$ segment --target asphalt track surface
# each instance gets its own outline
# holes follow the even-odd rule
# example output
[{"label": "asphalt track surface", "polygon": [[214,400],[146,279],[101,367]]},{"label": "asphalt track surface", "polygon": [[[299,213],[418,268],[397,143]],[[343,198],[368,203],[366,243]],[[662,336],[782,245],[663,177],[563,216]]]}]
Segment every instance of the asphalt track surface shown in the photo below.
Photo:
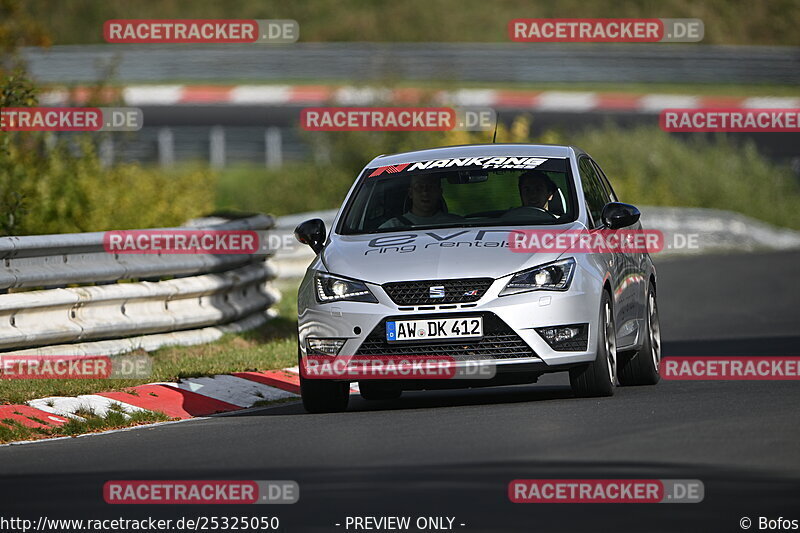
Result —
[{"label": "asphalt track surface", "polygon": [[[462,391],[407,393],[398,401],[368,402],[354,397],[346,414],[306,415],[298,403],[248,410],[237,414],[92,437],[0,447],[0,516],[100,518],[104,517],[278,515],[285,531],[343,531],[347,515],[455,516],[456,531],[740,531],[739,519],[748,515],[756,525],[759,516],[800,519],[800,382],[663,381],[655,387],[620,388],[612,399],[573,399],[564,376],[555,374],[535,385]],[[800,316],[798,312],[800,251],[699,257],[656,262],[665,355],[800,355]],[[217,479],[296,480],[300,486],[300,502],[289,506],[114,506],[103,503],[101,486],[109,479]],[[705,500],[697,504],[511,504],[506,496],[509,481],[519,478],[610,478],[701,479],[705,485]]]}]

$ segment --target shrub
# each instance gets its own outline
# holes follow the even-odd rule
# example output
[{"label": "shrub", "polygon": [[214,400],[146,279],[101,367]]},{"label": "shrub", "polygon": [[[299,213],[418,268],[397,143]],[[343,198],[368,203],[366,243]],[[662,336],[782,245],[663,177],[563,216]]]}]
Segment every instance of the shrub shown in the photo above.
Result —
[{"label": "shrub", "polygon": [[636,204],[716,208],[736,211],[777,225],[800,229],[800,187],[789,166],[772,163],[760,155],[753,142],[737,143],[724,135],[709,137],[695,134],[684,140],[653,127],[625,129],[610,125],[599,129],[590,130],[575,136],[572,141],[592,155],[608,175],[617,193],[624,201]]},{"label": "shrub", "polygon": [[45,134],[7,134],[6,153],[0,166],[0,189],[3,193],[4,202],[9,208],[4,219],[3,233],[21,235],[96,231],[180,225],[188,219],[209,213],[213,208],[213,176],[208,170],[186,169],[170,173],[151,168],[144,168],[136,164],[122,164],[103,169],[91,138],[83,138],[74,147],[63,141],[48,149]]},{"label": "shrub", "polygon": [[[188,219],[205,214],[213,209],[213,175],[207,170],[186,169],[174,172],[143,168],[135,164],[123,164],[103,169],[94,144],[98,137],[85,136],[74,142],[62,141],[53,143],[49,133],[0,131],[0,235],[16,235],[94,231],[179,225]],[[27,107],[36,105],[35,90],[19,67],[9,74],[0,73],[0,107]]]},{"label": "shrub", "polygon": [[263,212],[278,215],[332,208],[340,204],[355,179],[356,173],[333,166],[322,166],[313,164],[293,163],[278,169],[267,169],[243,165],[226,169],[219,174],[217,185],[217,206],[222,210],[233,209],[254,212]]}]

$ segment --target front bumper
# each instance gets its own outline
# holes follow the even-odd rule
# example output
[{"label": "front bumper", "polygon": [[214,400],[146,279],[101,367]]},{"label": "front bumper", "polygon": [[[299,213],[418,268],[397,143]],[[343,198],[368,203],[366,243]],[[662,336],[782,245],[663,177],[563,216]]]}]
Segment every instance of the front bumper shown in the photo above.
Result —
[{"label": "front bumper", "polygon": [[[561,371],[574,365],[594,361],[596,353],[600,292],[598,281],[578,267],[568,291],[534,291],[499,297],[498,293],[506,286],[511,276],[496,279],[478,301],[462,304],[403,306],[396,305],[380,285],[367,284],[379,303],[346,302],[318,303],[314,297],[313,272],[309,271],[300,286],[299,329],[301,352],[305,356],[307,337],[346,339],[338,355],[451,355],[455,360],[478,358],[484,361],[493,361],[499,373],[527,370],[538,373]],[[440,342],[431,341],[423,345],[411,343],[388,343],[385,339],[385,320],[390,319],[440,318],[459,316],[484,316],[484,338],[477,342],[468,340]],[[534,329],[576,323],[588,323],[588,342],[584,351],[555,351]]]}]

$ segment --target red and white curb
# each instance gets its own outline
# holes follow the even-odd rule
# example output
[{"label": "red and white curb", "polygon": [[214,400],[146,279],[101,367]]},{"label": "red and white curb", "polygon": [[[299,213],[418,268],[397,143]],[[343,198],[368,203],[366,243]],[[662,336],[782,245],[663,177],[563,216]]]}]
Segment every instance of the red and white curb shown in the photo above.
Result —
[{"label": "red and white curb", "polygon": [[[36,428],[60,426],[67,423],[69,419],[84,420],[78,413],[87,411],[103,417],[112,409],[128,414],[140,411],[159,411],[170,417],[182,420],[249,408],[259,403],[298,397],[300,390],[298,367],[284,369],[260,372],[252,371],[206,377],[184,379],[177,383],[154,383],[137,386],[122,391],[108,392],[72,397],[51,397],[32,400],[23,405],[0,405],[0,426],[4,419],[9,419],[28,427]],[[358,387],[353,386],[350,393],[358,393]]]},{"label": "red and white curb", "polygon": [[[187,105],[331,105],[414,104],[429,101],[437,105],[476,106],[503,109],[519,109],[570,112],[608,111],[646,113],[657,113],[666,108],[800,108],[800,97],[745,97],[617,93],[570,91],[548,91],[485,89],[466,89],[451,91],[410,88],[391,89],[366,87],[311,85],[253,85],[228,86],[162,85],[144,85],[105,89],[100,98],[109,101],[121,100],[128,106]],[[83,104],[92,93],[88,88],[79,87],[72,89],[53,89],[40,95],[40,105]]]}]

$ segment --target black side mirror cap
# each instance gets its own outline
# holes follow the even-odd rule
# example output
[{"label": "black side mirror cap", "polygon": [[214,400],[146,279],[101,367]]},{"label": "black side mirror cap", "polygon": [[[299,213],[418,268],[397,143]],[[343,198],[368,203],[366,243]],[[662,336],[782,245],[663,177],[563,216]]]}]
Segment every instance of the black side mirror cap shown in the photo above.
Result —
[{"label": "black side mirror cap", "polygon": [[299,224],[294,231],[294,236],[299,242],[310,246],[318,255],[323,248],[326,237],[326,229],[323,221],[317,218],[305,221]]},{"label": "black side mirror cap", "polygon": [[610,202],[603,207],[601,218],[605,227],[611,229],[616,229],[630,226],[636,223],[640,218],[640,212],[635,206],[628,204],[616,202]]}]

